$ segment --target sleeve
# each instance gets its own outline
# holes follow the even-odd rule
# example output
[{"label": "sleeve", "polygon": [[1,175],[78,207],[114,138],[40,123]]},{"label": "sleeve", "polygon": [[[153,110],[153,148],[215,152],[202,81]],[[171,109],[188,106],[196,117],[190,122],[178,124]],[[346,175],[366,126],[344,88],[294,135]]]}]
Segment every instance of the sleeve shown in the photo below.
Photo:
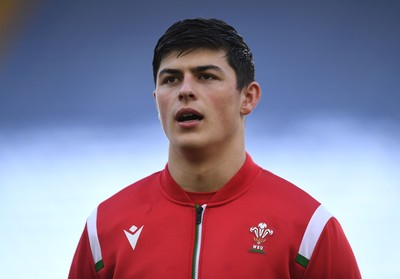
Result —
[{"label": "sleeve", "polygon": [[326,224],[317,242],[304,274],[304,279],[318,279],[322,278],[327,279],[339,278],[354,279],[359,279],[361,276],[355,257],[342,228],[337,220],[332,216]]},{"label": "sleeve", "polygon": [[97,278],[97,275],[90,245],[87,228],[86,224],[72,261],[69,274],[68,279],[93,279]]}]

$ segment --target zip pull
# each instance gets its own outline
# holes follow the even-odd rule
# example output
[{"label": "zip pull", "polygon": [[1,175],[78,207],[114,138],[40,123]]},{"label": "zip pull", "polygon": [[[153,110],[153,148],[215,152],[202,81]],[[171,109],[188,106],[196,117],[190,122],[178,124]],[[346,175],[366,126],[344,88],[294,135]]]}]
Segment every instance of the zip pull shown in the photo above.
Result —
[{"label": "zip pull", "polygon": [[202,217],[203,207],[196,204],[195,206],[196,214],[196,225],[197,225],[201,224],[202,220]]}]

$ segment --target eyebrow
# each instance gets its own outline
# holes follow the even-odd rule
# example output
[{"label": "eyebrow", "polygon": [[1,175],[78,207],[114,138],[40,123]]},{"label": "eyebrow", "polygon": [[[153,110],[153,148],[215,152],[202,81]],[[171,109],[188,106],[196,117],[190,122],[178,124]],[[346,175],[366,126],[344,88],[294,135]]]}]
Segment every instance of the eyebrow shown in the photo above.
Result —
[{"label": "eyebrow", "polygon": [[209,70],[215,70],[219,72],[223,72],[221,68],[215,65],[203,65],[205,66],[200,66],[196,67],[190,71],[194,73],[203,72]]},{"label": "eyebrow", "polygon": [[[220,67],[210,64],[212,65],[204,65],[195,67],[189,70],[193,73],[200,73],[209,70],[214,70],[222,73],[223,71]],[[180,70],[175,69],[171,68],[165,68],[159,71],[158,77],[159,77],[164,74],[174,74],[172,75],[182,74],[182,71]]]},{"label": "eyebrow", "polygon": [[181,71],[179,70],[168,68],[167,68],[160,70],[160,71],[158,75],[158,77],[159,77],[164,74],[172,74],[176,75],[177,74],[181,74]]}]

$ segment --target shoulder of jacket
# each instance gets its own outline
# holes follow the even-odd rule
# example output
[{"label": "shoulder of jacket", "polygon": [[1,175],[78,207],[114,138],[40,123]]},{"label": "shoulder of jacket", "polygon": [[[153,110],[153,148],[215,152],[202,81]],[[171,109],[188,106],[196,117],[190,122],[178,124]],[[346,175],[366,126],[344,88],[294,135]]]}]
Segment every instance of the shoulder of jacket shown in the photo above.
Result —
[{"label": "shoulder of jacket", "polygon": [[328,222],[333,216],[323,205],[319,205],[314,212],[309,221],[305,231],[299,248],[297,257],[296,258],[296,262],[302,266],[307,268],[307,266],[316,246],[317,243],[325,227]]}]

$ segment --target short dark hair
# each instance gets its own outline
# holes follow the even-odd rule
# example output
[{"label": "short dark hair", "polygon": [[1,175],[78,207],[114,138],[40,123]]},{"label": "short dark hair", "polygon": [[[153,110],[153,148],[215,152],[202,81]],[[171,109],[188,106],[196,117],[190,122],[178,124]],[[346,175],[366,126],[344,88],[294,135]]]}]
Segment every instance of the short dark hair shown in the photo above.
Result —
[{"label": "short dark hair", "polygon": [[254,67],[253,56],[248,46],[242,37],[234,28],[222,20],[213,18],[208,19],[200,18],[182,20],[175,23],[170,27],[166,31],[159,39],[154,49],[153,64],[153,74],[155,84],[157,80],[157,74],[162,60],[165,56],[173,51],[180,51],[181,53],[187,50],[203,48],[226,51],[228,64],[232,67],[236,74],[237,80],[237,88],[241,89],[250,83],[255,80],[255,71]]}]

